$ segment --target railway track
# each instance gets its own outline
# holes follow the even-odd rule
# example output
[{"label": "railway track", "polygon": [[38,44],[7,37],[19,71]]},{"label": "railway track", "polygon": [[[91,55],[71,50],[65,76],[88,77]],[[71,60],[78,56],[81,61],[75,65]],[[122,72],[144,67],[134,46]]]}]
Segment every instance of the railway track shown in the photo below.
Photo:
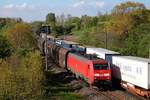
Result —
[{"label": "railway track", "polygon": [[119,94],[115,93],[111,91],[101,91],[96,88],[97,89],[93,88],[91,89],[98,95],[103,96],[109,100],[125,100],[125,97]]},{"label": "railway track", "polygon": [[[136,96],[126,91],[118,91],[118,93],[114,91],[108,91],[110,90],[106,91],[102,91],[97,89],[92,88],[93,91],[98,95],[105,97],[106,100],[150,100],[150,99],[144,98],[140,96]],[[98,99],[100,98],[96,99],[96,100],[100,100]]]}]

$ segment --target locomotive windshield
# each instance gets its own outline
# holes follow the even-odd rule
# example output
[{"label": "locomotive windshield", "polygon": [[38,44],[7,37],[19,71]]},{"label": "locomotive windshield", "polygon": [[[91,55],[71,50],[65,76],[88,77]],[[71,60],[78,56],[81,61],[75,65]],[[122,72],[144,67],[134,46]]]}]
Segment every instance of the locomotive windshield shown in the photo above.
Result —
[{"label": "locomotive windshield", "polygon": [[97,70],[108,70],[109,69],[108,64],[109,63],[104,63],[106,64],[94,64],[94,69]]}]

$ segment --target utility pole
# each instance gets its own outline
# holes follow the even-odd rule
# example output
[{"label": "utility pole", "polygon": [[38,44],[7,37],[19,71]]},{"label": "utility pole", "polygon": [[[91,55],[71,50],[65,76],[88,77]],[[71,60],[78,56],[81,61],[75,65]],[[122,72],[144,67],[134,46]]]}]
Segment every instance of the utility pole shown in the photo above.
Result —
[{"label": "utility pole", "polygon": [[150,58],[150,48],[149,50],[149,60]]},{"label": "utility pole", "polygon": [[106,27],[105,30],[105,35],[106,33],[105,40],[105,47],[107,50],[107,44],[108,40],[107,39],[108,35]]},{"label": "utility pole", "polygon": [[46,53],[45,57],[46,61],[46,71],[48,71],[48,57],[47,52],[48,54],[47,49],[48,48],[47,41],[47,36],[49,32],[48,25],[47,27],[46,38],[45,39],[46,49],[45,53]]},{"label": "utility pole", "polygon": [[45,27],[46,27],[45,38],[45,47],[44,45],[45,53],[45,70],[48,71],[48,56],[47,53],[48,55],[47,47],[48,49],[47,36],[49,32],[49,25],[41,25]]}]

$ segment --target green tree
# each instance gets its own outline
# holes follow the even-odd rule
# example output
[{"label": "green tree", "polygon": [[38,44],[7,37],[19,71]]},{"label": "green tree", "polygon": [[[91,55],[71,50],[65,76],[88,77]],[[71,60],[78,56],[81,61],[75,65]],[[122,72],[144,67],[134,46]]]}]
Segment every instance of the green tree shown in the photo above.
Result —
[{"label": "green tree", "polygon": [[125,44],[123,44],[125,48],[123,50],[122,48],[122,53],[126,55],[140,56],[143,57],[149,57],[150,41],[149,43],[150,37],[150,31],[149,24],[139,24],[138,26],[134,27],[127,37],[125,41]]},{"label": "green tree", "polygon": [[32,23],[31,24],[31,25],[34,31],[38,36],[40,32],[40,28],[43,26],[41,25],[45,23],[41,21],[36,21]]},{"label": "green tree", "polygon": [[49,26],[54,27],[56,25],[56,21],[55,14],[53,13],[48,13],[46,17],[46,24],[51,25]]},{"label": "green tree", "polygon": [[115,6],[112,12],[114,14],[121,14],[128,13],[133,11],[146,9],[145,5],[143,3],[135,2],[127,1],[129,2],[122,3],[118,5]]},{"label": "green tree", "polygon": [[144,10],[137,10],[131,13],[131,17],[133,21],[133,26],[135,27],[140,25],[141,24],[146,24],[150,23],[149,17],[150,13],[150,10],[146,9],[142,9]]},{"label": "green tree", "polygon": [[92,25],[91,21],[91,17],[86,15],[85,15],[81,17],[81,25],[82,29],[84,28],[87,29],[85,28],[90,28]]},{"label": "green tree", "polygon": [[33,48],[35,45],[35,40],[33,35],[32,28],[29,24],[21,23],[17,23],[19,24],[14,25],[14,27],[9,28],[6,32],[6,36],[7,38],[10,42],[14,48]]},{"label": "green tree", "polygon": [[[134,2],[126,2],[115,6],[113,10],[111,16],[112,16],[112,20],[111,18],[110,23],[108,27],[109,27],[108,30],[109,32],[116,33],[116,35],[117,35],[119,39],[124,39],[129,32],[137,23],[137,25],[139,24],[139,20],[137,19],[140,19],[145,18],[145,20],[148,18],[143,17],[146,15],[144,14],[143,16],[142,14],[145,9],[146,9],[144,5],[145,4]],[[142,15],[142,18],[141,17]]]},{"label": "green tree", "polygon": [[79,30],[81,27],[81,22],[80,18],[76,17],[69,17],[65,23],[65,25],[73,28],[73,30]]},{"label": "green tree", "polygon": [[35,52],[29,52],[25,57],[16,55],[17,54],[12,55],[10,58],[5,61],[4,61],[1,63],[0,64],[1,68],[0,66],[0,99],[3,100],[25,100],[23,99],[32,100],[41,100],[40,97],[42,98],[43,93],[42,88],[43,73],[42,68],[42,60],[39,52],[37,51]]}]

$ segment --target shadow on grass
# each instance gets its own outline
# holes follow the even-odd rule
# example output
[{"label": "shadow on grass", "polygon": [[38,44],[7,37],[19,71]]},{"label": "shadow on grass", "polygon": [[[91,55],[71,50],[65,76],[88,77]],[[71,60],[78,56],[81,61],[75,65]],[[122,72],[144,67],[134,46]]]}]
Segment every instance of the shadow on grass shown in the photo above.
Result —
[{"label": "shadow on grass", "polygon": [[45,88],[44,86],[45,90],[45,96],[51,99],[58,100],[81,100],[81,96],[78,95],[73,93],[74,91],[75,90],[68,85],[68,84],[75,79],[74,77],[70,76],[69,77],[67,72],[61,72],[55,73],[52,71],[48,72],[46,72],[45,75],[45,80],[44,84]]}]

